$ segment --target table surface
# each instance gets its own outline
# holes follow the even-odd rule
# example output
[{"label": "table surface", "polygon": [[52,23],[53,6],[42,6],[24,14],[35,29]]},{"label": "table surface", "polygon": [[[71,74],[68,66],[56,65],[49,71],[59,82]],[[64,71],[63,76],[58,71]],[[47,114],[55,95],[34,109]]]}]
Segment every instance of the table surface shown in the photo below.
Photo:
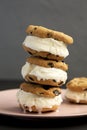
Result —
[{"label": "table surface", "polygon": [[[0,115],[0,130],[25,130],[25,129],[28,130],[32,128],[34,130],[34,129],[37,130],[39,128],[43,130],[44,129],[51,129],[66,130],[64,129],[69,130],[67,129],[71,130],[75,129],[78,130],[87,130],[87,116],[74,117],[68,118],[70,117],[65,118],[47,119],[23,119],[22,117],[22,119],[15,117],[10,116]],[[3,90],[15,88],[18,88],[20,84],[23,81],[7,81],[9,80],[3,81],[4,80],[0,81],[0,91]]]}]

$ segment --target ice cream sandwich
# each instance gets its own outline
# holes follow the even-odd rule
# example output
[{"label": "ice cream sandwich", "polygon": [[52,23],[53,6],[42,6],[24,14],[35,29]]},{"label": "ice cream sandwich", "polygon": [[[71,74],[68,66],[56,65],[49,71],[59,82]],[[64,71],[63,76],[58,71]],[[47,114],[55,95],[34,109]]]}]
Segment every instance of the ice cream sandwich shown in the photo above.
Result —
[{"label": "ice cream sandwich", "polygon": [[66,91],[65,95],[66,99],[69,99],[67,100],[73,103],[75,103],[82,104],[80,103],[87,104],[87,77],[76,77],[67,82],[66,87]]},{"label": "ice cream sandwich", "polygon": [[35,56],[38,56],[43,57],[49,59],[55,60],[59,61],[57,60],[62,60],[66,58],[69,54],[69,52],[67,48],[67,45],[73,44],[73,39],[72,37],[61,32],[49,29],[41,26],[29,25],[26,30],[27,35],[23,43],[23,46],[24,50],[31,54]]},{"label": "ice cream sandwich", "polygon": [[66,72],[68,69],[68,65],[65,63],[61,61],[57,62],[57,61],[48,60],[40,58],[41,57],[31,57],[33,56],[29,57],[26,61],[26,63],[22,66],[21,73],[24,79],[28,82],[30,82],[40,84],[54,86],[62,86],[64,83],[65,85],[65,83],[67,79],[67,72]]},{"label": "ice cream sandwich", "polygon": [[37,112],[39,113],[53,111],[57,111],[59,108],[63,100],[62,99],[61,93],[61,89],[57,87],[53,88],[55,87],[44,86],[36,84],[29,83],[23,82],[25,83],[21,83],[19,91],[17,93],[17,98],[20,108],[23,108],[21,109],[25,112]]}]

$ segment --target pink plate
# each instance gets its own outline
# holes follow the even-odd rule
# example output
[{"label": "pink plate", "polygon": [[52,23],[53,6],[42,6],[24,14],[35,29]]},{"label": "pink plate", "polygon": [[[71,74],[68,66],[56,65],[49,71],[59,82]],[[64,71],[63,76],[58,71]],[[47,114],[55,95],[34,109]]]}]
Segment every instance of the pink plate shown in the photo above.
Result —
[{"label": "pink plate", "polygon": [[0,114],[8,115],[17,117],[25,119],[25,118],[29,119],[34,118],[57,118],[72,117],[83,116],[87,116],[87,105],[79,104],[73,104],[67,101],[64,96],[65,95],[65,91],[67,90],[63,89],[62,90],[63,103],[61,104],[58,112],[51,112],[39,114],[40,113],[24,113],[20,108],[17,101],[16,94],[18,90],[19,89],[7,89],[9,90],[4,90],[0,92]]}]

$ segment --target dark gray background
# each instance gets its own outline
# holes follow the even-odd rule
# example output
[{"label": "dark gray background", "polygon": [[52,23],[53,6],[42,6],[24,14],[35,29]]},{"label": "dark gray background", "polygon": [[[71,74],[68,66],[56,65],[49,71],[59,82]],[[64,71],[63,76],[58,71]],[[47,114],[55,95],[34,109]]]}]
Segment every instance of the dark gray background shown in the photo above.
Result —
[{"label": "dark gray background", "polygon": [[74,43],[73,45],[69,45],[68,47],[70,54],[65,60],[65,61],[69,66],[68,75],[69,79],[80,76],[87,76],[87,25],[87,0],[0,0],[0,80],[5,79],[17,80],[21,80],[22,79],[21,72],[21,68],[23,64],[24,66],[27,56],[28,58],[28,54],[23,50],[22,45],[23,42],[26,36],[25,30],[29,24],[39,25],[43,26],[60,31],[72,36],[74,39]]}]

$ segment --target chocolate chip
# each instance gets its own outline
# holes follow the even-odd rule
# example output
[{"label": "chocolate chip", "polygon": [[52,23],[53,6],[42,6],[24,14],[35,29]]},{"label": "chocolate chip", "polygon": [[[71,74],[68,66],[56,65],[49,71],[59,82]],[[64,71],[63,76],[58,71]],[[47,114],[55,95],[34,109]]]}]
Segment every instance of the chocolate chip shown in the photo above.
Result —
[{"label": "chocolate chip", "polygon": [[54,67],[54,64],[51,62],[50,62],[48,64],[50,67]]},{"label": "chocolate chip", "polygon": [[56,55],[56,57],[59,57],[59,55]]},{"label": "chocolate chip", "polygon": [[32,31],[29,33],[32,34]]},{"label": "chocolate chip", "polygon": [[30,77],[28,78],[32,81],[34,81],[32,77]]},{"label": "chocolate chip", "polygon": [[60,94],[61,93],[57,90],[54,90],[53,92],[56,96]]},{"label": "chocolate chip", "polygon": [[61,81],[57,84],[60,85],[64,84],[63,83],[63,81]]},{"label": "chocolate chip", "polygon": [[28,107],[24,105],[24,106],[27,110]]},{"label": "chocolate chip", "polygon": [[47,33],[47,37],[49,38],[53,35],[51,33]]},{"label": "chocolate chip", "polygon": [[55,38],[55,40],[58,40],[58,38]]},{"label": "chocolate chip", "polygon": [[55,78],[54,80],[53,78],[53,82],[56,82]]},{"label": "chocolate chip", "polygon": [[84,91],[87,91],[87,89],[84,89]]},{"label": "chocolate chip", "polygon": [[35,26],[34,30],[38,29],[36,28]]},{"label": "chocolate chip", "polygon": [[32,53],[28,51],[28,53],[32,55]]}]

